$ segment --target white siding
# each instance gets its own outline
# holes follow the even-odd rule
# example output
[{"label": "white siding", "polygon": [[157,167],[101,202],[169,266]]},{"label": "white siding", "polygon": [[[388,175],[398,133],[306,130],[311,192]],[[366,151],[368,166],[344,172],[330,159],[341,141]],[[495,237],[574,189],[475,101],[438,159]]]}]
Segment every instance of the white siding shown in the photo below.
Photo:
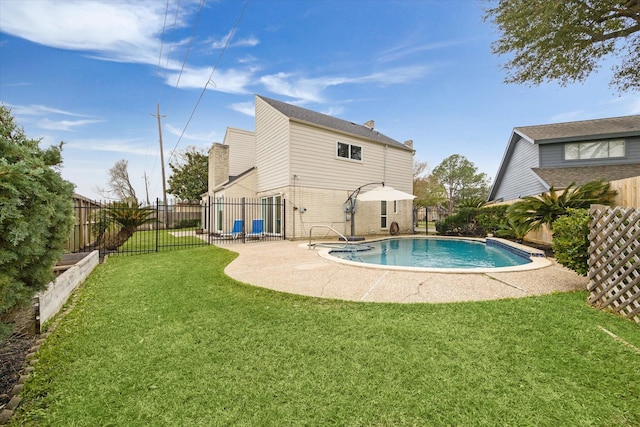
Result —
[{"label": "white siding", "polygon": [[[320,188],[350,190],[371,182],[384,182],[400,191],[412,192],[412,165],[413,157],[411,151],[388,147],[382,144],[296,122],[291,122],[291,174],[299,176],[305,186]],[[362,147],[362,161],[354,161],[337,157],[336,152],[337,141]],[[385,168],[385,154],[387,159]]]},{"label": "white siding", "polygon": [[525,196],[539,194],[547,190],[542,184],[531,168],[539,167],[538,146],[535,145],[521,138],[516,144],[506,166],[505,172],[500,182],[497,190],[494,199],[502,199],[505,201],[516,199]]},{"label": "white siding", "polygon": [[256,130],[255,134],[256,142],[257,191],[267,191],[288,185],[291,176],[289,165],[289,133],[288,118],[273,108],[261,99],[256,97],[256,111],[255,116]]},{"label": "white siding", "polygon": [[256,152],[255,133],[250,131],[228,127],[224,139],[224,144],[229,146],[229,175],[236,176],[248,170],[256,165]]}]

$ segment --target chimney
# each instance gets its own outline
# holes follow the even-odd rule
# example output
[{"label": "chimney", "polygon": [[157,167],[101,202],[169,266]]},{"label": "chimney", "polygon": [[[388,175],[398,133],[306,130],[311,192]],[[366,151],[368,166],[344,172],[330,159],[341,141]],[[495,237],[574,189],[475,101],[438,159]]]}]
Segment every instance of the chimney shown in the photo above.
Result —
[{"label": "chimney", "polygon": [[404,142],[404,145],[412,149],[413,149],[413,140],[408,140]]},{"label": "chimney", "polygon": [[209,151],[208,182],[208,188],[210,192],[222,183],[229,179],[229,146],[218,143],[214,143]]},{"label": "chimney", "polygon": [[365,123],[364,122],[364,126],[372,130],[373,130],[375,125],[374,120],[370,120]]}]

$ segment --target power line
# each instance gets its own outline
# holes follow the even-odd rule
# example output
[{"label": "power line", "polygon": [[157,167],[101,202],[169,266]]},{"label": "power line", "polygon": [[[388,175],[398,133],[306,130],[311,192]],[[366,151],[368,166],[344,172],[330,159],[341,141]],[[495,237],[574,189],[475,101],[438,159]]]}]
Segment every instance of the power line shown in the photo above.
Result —
[{"label": "power line", "polygon": [[170,154],[168,162],[170,162],[194,115],[210,83],[216,84],[212,80],[214,74],[230,42],[234,35],[236,30],[240,23],[243,17],[245,10],[248,6],[249,0],[246,0],[238,18],[238,19],[229,35],[208,79],[205,84],[201,93],[179,138]]},{"label": "power line", "polygon": [[[171,107],[179,84],[186,64],[187,59],[189,55],[192,44],[195,37],[195,33],[198,26],[201,14],[204,4],[205,0],[201,0],[192,31],[191,35],[185,54],[178,77],[176,81],[172,95],[169,104],[169,111]],[[177,18],[177,11],[176,13],[176,20]]]}]

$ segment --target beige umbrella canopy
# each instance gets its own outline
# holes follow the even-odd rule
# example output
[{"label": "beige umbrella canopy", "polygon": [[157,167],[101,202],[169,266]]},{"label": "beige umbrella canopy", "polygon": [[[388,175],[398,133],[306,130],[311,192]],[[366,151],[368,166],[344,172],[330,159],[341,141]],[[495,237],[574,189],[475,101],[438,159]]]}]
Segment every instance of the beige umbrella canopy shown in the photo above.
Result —
[{"label": "beige umbrella canopy", "polygon": [[[364,238],[355,238],[355,224],[356,200],[365,202],[370,201],[384,201],[413,200],[416,196],[391,188],[393,187],[386,186],[382,183],[371,183],[363,185],[354,191],[349,197],[345,203],[347,206],[346,210],[351,216],[351,238],[348,240],[361,240]],[[361,194],[360,191],[366,186],[380,184],[381,185],[371,190]]]},{"label": "beige umbrella canopy", "polygon": [[408,200],[412,200],[416,198],[416,196],[392,188],[388,186],[379,186],[365,193],[361,193],[357,195],[357,200],[362,201],[387,201]]}]

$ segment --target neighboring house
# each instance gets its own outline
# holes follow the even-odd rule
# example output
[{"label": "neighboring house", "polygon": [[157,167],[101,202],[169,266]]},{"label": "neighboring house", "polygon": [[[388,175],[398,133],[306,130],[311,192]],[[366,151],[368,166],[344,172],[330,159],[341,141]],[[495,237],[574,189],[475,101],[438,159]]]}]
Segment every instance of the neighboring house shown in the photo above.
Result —
[{"label": "neighboring house", "polygon": [[640,115],[514,128],[489,196],[489,202],[507,202],[527,196],[537,195],[547,191],[552,187],[562,189],[574,182],[578,185],[591,181],[601,179],[610,182],[640,176]]},{"label": "neighboring house", "polygon": [[[383,183],[403,192],[412,193],[413,148],[411,140],[403,144],[376,131],[372,121],[361,125],[257,95],[255,101],[255,132],[228,128],[222,144],[214,144],[209,153],[209,190],[205,196],[211,200],[221,201],[242,198],[259,199],[263,205],[279,209],[282,201],[286,201],[284,211],[262,211],[259,215],[265,220],[265,232],[275,234],[286,233],[287,238],[306,238],[313,225],[327,225],[344,234],[350,231],[350,218],[345,212],[345,203],[352,192],[367,183]],[[356,234],[365,235],[388,233],[391,222],[397,222],[402,232],[412,229],[412,200],[391,202],[358,202],[355,218]],[[230,218],[223,212],[225,204],[220,203],[207,228],[212,231],[221,231],[229,227]],[[327,234],[327,229],[317,230],[314,235]],[[362,188],[363,193],[376,186]]]}]

